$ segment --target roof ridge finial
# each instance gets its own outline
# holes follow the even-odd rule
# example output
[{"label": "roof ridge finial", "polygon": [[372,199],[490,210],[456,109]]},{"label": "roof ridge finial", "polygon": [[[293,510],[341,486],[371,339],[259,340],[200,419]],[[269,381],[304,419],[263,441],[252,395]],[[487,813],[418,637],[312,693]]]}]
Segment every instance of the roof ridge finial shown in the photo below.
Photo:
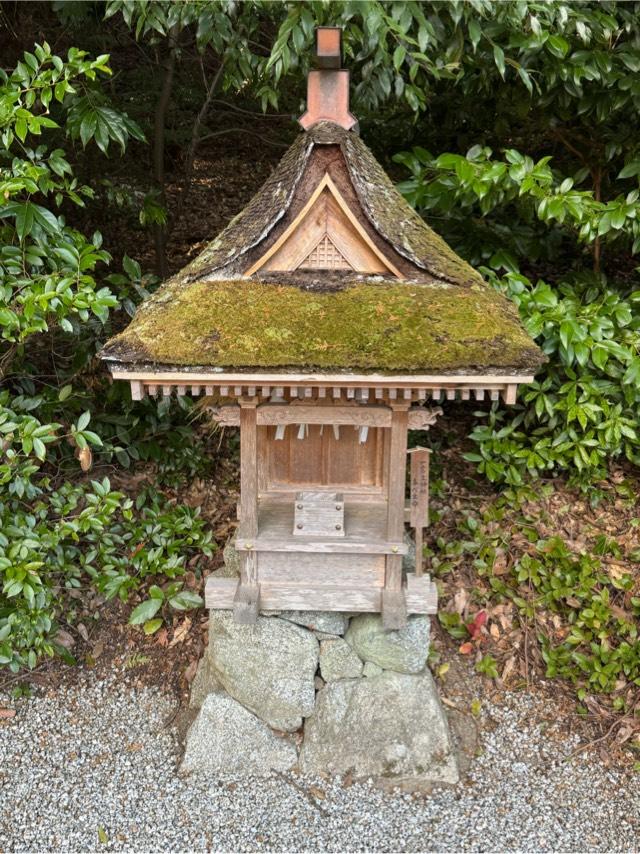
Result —
[{"label": "roof ridge finial", "polygon": [[348,70],[341,68],[342,50],[341,51],[342,31],[341,27],[317,27],[316,32],[316,60],[319,68],[310,71],[308,75],[307,100],[307,111],[300,117],[299,122],[305,130],[322,121],[332,122],[348,130],[357,127],[357,120],[349,110],[349,91],[350,75]]}]

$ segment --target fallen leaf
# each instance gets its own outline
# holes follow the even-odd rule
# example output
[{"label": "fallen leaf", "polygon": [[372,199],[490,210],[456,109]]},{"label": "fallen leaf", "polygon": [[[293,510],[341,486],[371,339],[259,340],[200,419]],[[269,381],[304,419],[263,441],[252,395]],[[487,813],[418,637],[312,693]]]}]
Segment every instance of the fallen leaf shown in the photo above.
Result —
[{"label": "fallen leaf", "polygon": [[326,794],[324,790],[319,787],[315,786],[309,786],[309,793],[319,800],[323,800],[326,798]]},{"label": "fallen leaf", "polygon": [[459,588],[454,595],[453,604],[455,610],[460,616],[464,613],[467,607],[468,603],[469,596],[465,588]]},{"label": "fallen leaf", "polygon": [[483,610],[478,612],[473,620],[465,626],[466,627],[472,639],[476,639],[480,636],[482,628],[487,621],[487,612]]},{"label": "fallen leaf", "polygon": [[504,575],[507,571],[507,562],[506,555],[504,550],[500,548],[496,550],[492,571],[494,575]]},{"label": "fallen leaf", "polygon": [[502,672],[501,677],[502,681],[505,682],[514,670],[516,661],[515,656],[511,656],[506,662]]},{"label": "fallen leaf", "polygon": [[459,652],[464,655],[470,654],[474,649],[474,645],[468,641],[464,643],[459,647]]},{"label": "fallen leaf", "polygon": [[178,627],[175,631],[172,639],[169,645],[169,649],[184,640],[188,633],[192,623],[191,619],[188,616]]},{"label": "fallen leaf", "polygon": [[55,641],[61,646],[68,650],[71,650],[75,644],[75,640],[70,633],[63,629],[59,629],[55,637]]},{"label": "fallen leaf", "polygon": [[9,708],[0,708],[0,719],[10,719],[16,716],[16,710]]},{"label": "fallen leaf", "polygon": [[79,460],[82,471],[85,472],[89,471],[92,465],[92,452],[87,446],[79,450],[78,455]]},{"label": "fallen leaf", "polygon": [[158,631],[156,635],[156,639],[155,644],[161,646],[166,647],[168,643],[168,633],[166,628],[163,628]]},{"label": "fallen leaf", "polygon": [[197,658],[189,664],[184,673],[184,678],[189,685],[193,680],[197,670],[198,662]]},{"label": "fallen leaf", "polygon": [[108,836],[105,830],[102,826],[100,826],[97,831],[99,840],[101,844],[106,844],[108,841]]},{"label": "fallen leaf", "polygon": [[104,645],[102,641],[98,641],[95,645],[92,650],[92,656],[94,660],[99,658],[103,654],[104,650]]}]

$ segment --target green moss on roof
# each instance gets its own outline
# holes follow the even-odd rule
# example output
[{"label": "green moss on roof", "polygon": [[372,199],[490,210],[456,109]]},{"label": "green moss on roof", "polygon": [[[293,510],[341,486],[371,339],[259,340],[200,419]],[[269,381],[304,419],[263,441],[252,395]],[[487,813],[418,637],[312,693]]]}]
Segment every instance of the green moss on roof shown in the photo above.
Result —
[{"label": "green moss on roof", "polygon": [[473,288],[357,280],[335,291],[322,292],[251,280],[196,282],[176,290],[161,290],[141,308],[127,329],[106,344],[102,356],[119,362],[230,368],[302,368],[332,370],[439,373],[444,372],[481,372],[486,368],[530,371],[540,364],[543,356],[520,325],[513,304],[486,287]]}]

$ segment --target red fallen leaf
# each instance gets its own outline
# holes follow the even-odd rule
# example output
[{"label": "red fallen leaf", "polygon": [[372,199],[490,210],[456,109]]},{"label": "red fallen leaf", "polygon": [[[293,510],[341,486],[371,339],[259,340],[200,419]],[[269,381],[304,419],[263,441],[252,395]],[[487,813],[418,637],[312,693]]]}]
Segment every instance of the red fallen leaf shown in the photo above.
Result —
[{"label": "red fallen leaf", "polygon": [[468,641],[464,643],[458,648],[460,653],[465,655],[470,654],[474,649],[474,645]]},{"label": "red fallen leaf", "polygon": [[138,543],[133,550],[129,553],[129,558],[132,559],[146,546],[146,541],[145,541]]},{"label": "red fallen leaf", "polygon": [[468,623],[466,627],[472,639],[476,639],[480,636],[482,627],[483,627],[487,620],[487,612],[483,610],[478,612],[472,622]]}]

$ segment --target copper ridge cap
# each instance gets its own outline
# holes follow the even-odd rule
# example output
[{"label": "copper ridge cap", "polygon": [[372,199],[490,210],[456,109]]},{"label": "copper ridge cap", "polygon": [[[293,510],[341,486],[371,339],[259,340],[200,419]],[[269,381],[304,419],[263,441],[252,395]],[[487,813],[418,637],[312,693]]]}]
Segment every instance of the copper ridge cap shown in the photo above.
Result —
[{"label": "copper ridge cap", "polygon": [[357,129],[357,120],[349,110],[349,97],[350,75],[348,70],[342,68],[342,29],[338,27],[318,27],[316,31],[316,62],[319,67],[309,72],[307,83],[307,110],[299,119],[300,125],[306,130],[319,122],[326,121],[331,122],[347,130]]}]

